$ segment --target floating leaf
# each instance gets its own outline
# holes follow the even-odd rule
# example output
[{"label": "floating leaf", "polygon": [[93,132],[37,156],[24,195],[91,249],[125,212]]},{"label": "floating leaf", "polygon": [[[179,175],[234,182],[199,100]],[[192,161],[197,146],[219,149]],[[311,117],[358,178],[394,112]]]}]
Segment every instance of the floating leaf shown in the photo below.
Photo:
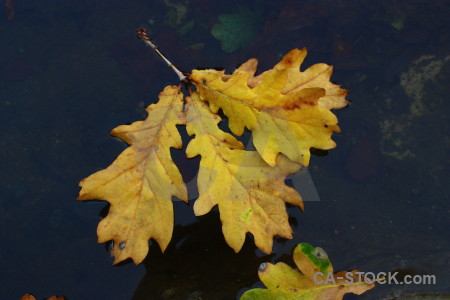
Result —
[{"label": "floating leaf", "polygon": [[173,229],[174,219],[172,195],[187,202],[187,190],[180,173],[170,155],[170,147],[180,149],[183,143],[175,125],[185,124],[182,96],[178,87],[168,85],[159,96],[159,103],[150,105],[147,109],[148,115],[146,120],[127,125],[120,126],[112,130],[111,134],[119,138],[130,145],[109,167],[94,174],[80,182],[81,189],[78,200],[86,200],[95,199],[108,201],[111,205],[107,217],[100,222],[97,230],[99,244],[113,239],[113,254],[117,263],[129,257],[136,263],[140,263],[146,256],[148,252],[148,240],[152,238],[156,240],[163,251],[170,241]]},{"label": "floating leaf", "polygon": [[239,136],[243,134],[245,127],[253,132],[253,141],[256,149],[267,163],[274,167],[278,153],[282,153],[292,160],[305,166],[309,165],[310,153],[310,147],[327,150],[333,148],[337,145],[331,139],[332,133],[341,131],[337,125],[337,117],[328,109],[341,107],[346,103],[345,96],[346,92],[328,81],[332,71],[331,67],[324,69],[325,64],[315,65],[303,72],[298,71],[306,51],[295,49],[286,55],[274,69],[265,72],[254,78],[257,62],[254,58],[246,62],[231,75],[225,75],[224,71],[210,70],[193,70],[191,77],[201,95],[201,99],[208,102],[212,111],[216,114],[220,108],[229,119],[229,125],[232,132]]},{"label": "floating leaf", "polygon": [[[180,174],[170,155],[170,148],[182,148],[182,141],[176,125],[186,125],[188,134],[194,137],[185,151],[188,157],[201,156],[198,180],[199,199],[194,203],[194,211],[197,216],[207,214],[216,204],[219,208],[223,231],[227,243],[237,252],[242,248],[248,231],[254,236],[256,246],[266,253],[272,252],[273,237],[277,235],[286,238],[292,238],[292,230],[289,224],[285,203],[290,203],[303,209],[303,203],[297,191],[285,184],[285,178],[310,162],[310,148],[329,149],[336,146],[331,139],[332,132],[339,132],[336,116],[329,109],[346,106],[345,96],[347,92],[329,81],[333,68],[324,64],[315,65],[302,72],[299,68],[306,54],[306,50],[293,49],[272,69],[254,77],[257,65],[256,59],[250,59],[230,75],[214,70],[193,70],[190,75],[185,75],[169,64],[177,73],[191,95],[186,97],[180,92],[181,86],[167,86],[159,97],[159,102],[146,108],[149,114],[146,120],[116,128],[110,133],[131,145],[109,167],[90,176],[82,181],[79,200],[103,200],[111,203],[107,217],[100,222],[97,232],[99,243],[113,240],[114,264],[129,258],[139,264],[148,253],[148,241],[154,238],[164,252],[171,239],[174,220],[173,206],[171,200],[173,196],[187,202],[187,190]],[[242,135],[246,127],[252,131],[256,151],[246,151],[242,143],[232,135],[219,129],[218,124],[221,120],[217,113],[220,108],[228,118],[230,130],[237,135]],[[138,31],[138,35],[146,37],[144,31]],[[148,38],[150,45],[157,49]]]},{"label": "floating leaf", "polygon": [[277,235],[287,238],[292,238],[292,230],[288,222],[288,216],[285,206],[285,202],[304,208],[301,199],[296,190],[285,185],[284,181],[287,175],[294,173],[299,169],[300,165],[292,162],[282,155],[278,157],[276,166],[272,167],[263,161],[256,151],[245,151],[243,144],[231,135],[219,129],[217,125],[221,119],[210,111],[206,103],[200,101],[198,93],[194,93],[191,97],[187,97],[187,130],[190,135],[195,134],[195,138],[190,142],[186,151],[188,158],[201,154],[200,168],[198,178],[199,199],[195,202],[194,211],[196,215],[202,215],[208,213],[215,205],[219,206],[224,236],[228,244],[237,252],[241,249],[247,232],[252,233],[258,248],[269,254],[272,249],[273,237]]},{"label": "floating leaf", "polygon": [[283,300],[299,299],[310,300],[338,300],[343,299],[344,294],[351,293],[359,295],[376,286],[372,283],[367,283],[362,275],[357,271],[348,271],[333,273],[333,268],[325,252],[322,248],[316,248],[306,243],[302,243],[296,246],[293,256],[294,261],[300,272],[281,262],[274,265],[269,263],[262,263],[258,271],[259,278],[268,289],[263,289],[259,288],[250,290],[243,294],[240,300],[268,300],[272,299]]}]

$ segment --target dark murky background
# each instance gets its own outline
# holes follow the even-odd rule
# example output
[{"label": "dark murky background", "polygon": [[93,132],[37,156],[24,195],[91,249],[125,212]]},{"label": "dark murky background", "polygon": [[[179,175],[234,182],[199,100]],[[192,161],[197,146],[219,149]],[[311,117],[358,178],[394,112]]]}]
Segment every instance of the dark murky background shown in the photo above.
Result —
[{"label": "dark murky background", "polygon": [[[294,245],[302,241],[326,249],[336,271],[354,269],[373,272],[399,270],[411,274],[435,274],[438,284],[423,286],[379,286],[360,297],[351,296],[347,299],[380,299],[411,293],[450,293],[449,187],[448,183],[450,63],[450,1],[244,1],[240,2],[196,0],[72,1],[13,1],[15,16],[9,21],[5,7],[0,18],[0,200],[0,299],[19,299],[25,293],[35,294],[39,299],[57,294],[73,299],[232,299],[258,282],[257,271],[260,262],[281,260],[293,265],[289,256]],[[274,255],[262,257],[249,236],[242,253],[236,254],[223,241],[217,212],[196,220],[190,206],[175,201],[176,227],[171,245],[163,256],[154,244],[145,262],[139,266],[129,263],[113,267],[106,247],[96,243],[96,227],[105,202],[80,203],[76,201],[79,180],[109,165],[126,146],[107,134],[113,127],[145,118],[144,107],[153,102],[165,85],[177,83],[177,78],[143,43],[135,39],[134,29],[146,26],[159,45],[178,67],[187,71],[197,67],[225,67],[229,72],[250,57],[259,58],[261,70],[271,68],[283,54],[294,48],[307,47],[309,53],[303,68],[322,61],[336,67],[332,80],[349,90],[350,107],[336,112],[343,133],[333,136],[339,146],[324,156],[320,153],[312,158],[309,172],[321,201],[313,201],[312,193],[304,193],[305,212],[290,208],[295,235],[292,241],[277,240]],[[238,40],[217,40],[210,32],[221,16],[239,33]],[[177,155],[180,168],[188,180],[194,176],[198,160],[188,161]]]}]

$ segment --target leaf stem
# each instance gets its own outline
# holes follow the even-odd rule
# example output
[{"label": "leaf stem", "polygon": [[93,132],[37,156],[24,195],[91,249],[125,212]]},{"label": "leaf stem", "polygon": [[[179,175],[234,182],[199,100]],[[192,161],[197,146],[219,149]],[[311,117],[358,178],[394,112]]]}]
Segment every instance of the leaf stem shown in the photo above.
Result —
[{"label": "leaf stem", "polygon": [[159,48],[152,40],[149,36],[148,37],[147,30],[144,28],[138,28],[136,31],[136,37],[139,39],[143,40],[145,44],[151,47],[167,64],[177,75],[179,78],[181,82],[186,82],[188,78],[184,73],[179,70],[167,59],[165,55],[163,55]]}]

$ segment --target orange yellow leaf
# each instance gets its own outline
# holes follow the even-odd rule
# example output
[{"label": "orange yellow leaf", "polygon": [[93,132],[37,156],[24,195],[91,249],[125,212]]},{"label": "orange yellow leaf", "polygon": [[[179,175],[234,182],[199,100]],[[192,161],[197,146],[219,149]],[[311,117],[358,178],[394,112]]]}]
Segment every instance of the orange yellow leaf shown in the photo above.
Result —
[{"label": "orange yellow leaf", "polygon": [[[273,71],[266,71],[265,73],[281,70],[287,70],[288,74],[288,80],[286,84],[283,88],[282,93],[286,94],[290,94],[305,88],[322,87],[325,91],[325,95],[319,99],[318,104],[322,107],[329,109],[335,109],[342,108],[348,105],[348,102],[345,98],[348,93],[346,89],[341,89],[339,85],[333,84],[330,80],[333,71],[333,67],[323,63],[316,64],[308,68],[304,72],[300,71],[300,68],[307,54],[307,49],[294,49],[287,53],[284,57],[278,64],[274,66]],[[264,73],[259,76],[257,78],[252,84],[257,84],[258,78],[265,76]]]},{"label": "orange yellow leaf", "polygon": [[159,96],[159,102],[151,105],[147,108],[148,116],[145,121],[139,121],[129,125],[122,125],[112,130],[111,134],[130,145],[109,167],[96,173],[81,181],[81,190],[78,199],[83,200],[95,199],[108,201],[110,205],[109,213],[99,224],[97,231],[99,244],[113,239],[113,254],[117,263],[131,257],[136,264],[141,262],[148,253],[148,239],[156,239],[163,252],[171,239],[174,220],[173,205],[171,200],[173,195],[187,203],[187,190],[180,173],[173,161],[170,154],[170,147],[181,149],[182,141],[175,125],[185,124],[185,119],[183,111],[183,96],[179,91],[179,87],[173,86],[167,86]]},{"label": "orange yellow leaf", "polygon": [[246,127],[253,132],[253,141],[256,149],[262,157],[269,165],[274,166],[279,153],[284,154],[293,161],[308,166],[310,158],[310,148],[329,149],[333,148],[337,145],[331,139],[332,133],[341,131],[337,125],[337,117],[328,109],[341,107],[347,103],[345,99],[346,91],[328,81],[333,69],[325,64],[317,64],[302,72],[298,69],[307,51],[294,49],[285,56],[274,68],[255,77],[257,62],[255,58],[246,62],[231,75],[226,75],[224,71],[210,70],[193,70],[190,78],[196,86],[202,100],[209,103],[211,109],[215,114],[220,108],[228,118],[231,131],[240,137]]},{"label": "orange yellow leaf", "polygon": [[303,208],[303,204],[299,195],[294,189],[285,185],[284,181],[286,177],[299,169],[300,165],[291,161],[283,155],[278,156],[276,166],[272,167],[263,161],[257,151],[245,151],[243,144],[231,135],[219,129],[217,125],[221,120],[219,116],[212,113],[205,102],[200,101],[199,94],[195,92],[191,97],[187,97],[186,107],[187,133],[196,137],[189,143],[186,152],[188,157],[201,156],[198,184],[199,196],[194,205],[194,211],[196,215],[203,215],[209,212],[214,206],[218,204],[223,232],[228,244],[237,252],[241,249],[247,232],[252,233],[257,247],[267,254],[272,251],[273,237],[277,235],[287,238],[292,238],[292,230],[289,224],[285,204],[286,202]]},{"label": "orange yellow leaf", "polygon": [[[289,94],[302,89],[307,88],[322,87],[325,91],[325,95],[319,99],[318,104],[323,107],[329,109],[335,109],[342,108],[348,105],[348,102],[345,98],[348,93],[346,89],[341,89],[339,85],[333,84],[330,80],[333,71],[333,67],[323,63],[316,64],[308,68],[303,72],[299,70],[307,54],[307,49],[293,49],[283,57],[283,59],[271,70],[266,71],[260,75],[255,77],[258,63],[257,59],[251,59],[241,65],[235,72],[244,71],[250,75],[248,82],[248,86],[252,88],[260,84],[263,78],[271,73],[283,70],[286,70],[288,74],[288,80],[282,90],[282,94]],[[233,75],[224,75],[224,80],[226,80]]]},{"label": "orange yellow leaf", "polygon": [[[29,294],[25,294],[25,295],[21,297],[21,300],[38,300],[33,295]],[[62,296],[52,296],[48,298],[46,299],[48,300],[62,300],[66,299]]]},{"label": "orange yellow leaf", "polygon": [[295,262],[300,272],[283,263],[272,264],[268,263],[261,264],[258,273],[260,279],[268,289],[253,289],[248,291],[243,294],[240,300],[267,300],[271,299],[284,300],[293,299],[316,300],[341,300],[346,293],[351,293],[359,295],[376,286],[372,283],[367,283],[365,278],[357,271],[348,271],[333,273],[333,268],[324,250],[320,248],[315,248],[309,244],[305,243],[301,243],[295,248],[293,256]]}]

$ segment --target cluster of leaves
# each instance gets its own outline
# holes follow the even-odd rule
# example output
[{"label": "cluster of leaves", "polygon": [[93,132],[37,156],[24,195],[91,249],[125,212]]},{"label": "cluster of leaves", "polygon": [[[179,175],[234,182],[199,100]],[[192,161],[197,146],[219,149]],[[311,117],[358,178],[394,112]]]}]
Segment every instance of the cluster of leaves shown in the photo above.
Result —
[{"label": "cluster of leaves", "polygon": [[[285,178],[310,162],[310,148],[330,149],[336,146],[331,139],[332,132],[339,132],[336,116],[330,110],[347,106],[345,98],[347,91],[330,82],[332,67],[325,64],[316,64],[301,72],[300,67],[306,55],[306,50],[293,49],[280,62],[271,69],[256,76],[257,59],[249,59],[231,74],[215,70],[193,70],[187,79],[189,95],[185,96],[181,92],[182,85],[165,87],[159,96],[159,101],[147,108],[148,116],[146,120],[114,128],[111,133],[130,145],[109,167],[96,173],[81,181],[79,200],[102,199],[110,203],[109,213],[100,223],[97,231],[100,243],[113,240],[114,264],[129,258],[138,264],[147,256],[149,239],[155,239],[163,251],[171,240],[174,220],[172,196],[188,202],[187,189],[181,175],[170,154],[170,148],[182,149],[182,140],[176,125],[186,125],[188,135],[195,136],[189,143],[186,150],[187,157],[201,156],[198,183],[199,198],[194,203],[194,213],[199,216],[207,213],[218,204],[225,240],[237,253],[243,245],[247,231],[253,234],[256,246],[266,253],[271,253],[274,235],[292,239],[292,230],[289,225],[285,202],[303,208],[303,203],[297,191],[285,184]],[[234,136],[241,136],[246,128],[252,132],[255,151],[246,151],[244,145]],[[217,126],[221,119],[217,113],[220,108],[228,119],[231,134],[222,130]]]},{"label": "cluster of leaves", "polygon": [[263,289],[259,288],[250,290],[243,294],[240,300],[266,299],[334,299],[338,300],[342,299],[345,294],[350,293],[359,295],[374,287],[374,283],[368,283],[366,279],[362,276],[359,271],[344,271],[333,274],[333,267],[326,253],[322,248],[314,247],[307,243],[301,243],[294,248],[293,259],[300,272],[281,262],[274,265],[269,263],[262,263],[258,271],[259,278],[268,289]]}]

